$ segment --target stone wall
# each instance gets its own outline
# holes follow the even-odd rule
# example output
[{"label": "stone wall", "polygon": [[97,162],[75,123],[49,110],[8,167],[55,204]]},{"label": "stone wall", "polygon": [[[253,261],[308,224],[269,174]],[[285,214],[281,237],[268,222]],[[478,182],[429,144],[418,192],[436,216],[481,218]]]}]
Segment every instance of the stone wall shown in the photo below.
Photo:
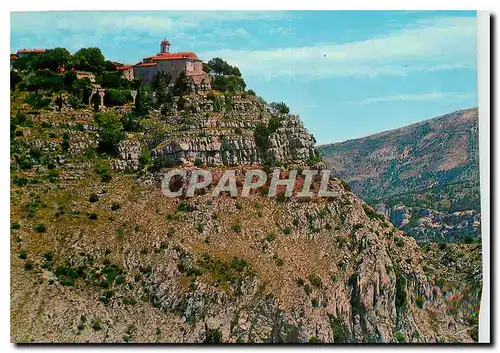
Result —
[{"label": "stone wall", "polygon": [[139,158],[141,154],[141,145],[140,141],[132,141],[126,140],[119,143],[118,149],[118,158],[111,160],[111,165],[113,169],[122,171],[127,170],[138,170],[140,165]]}]

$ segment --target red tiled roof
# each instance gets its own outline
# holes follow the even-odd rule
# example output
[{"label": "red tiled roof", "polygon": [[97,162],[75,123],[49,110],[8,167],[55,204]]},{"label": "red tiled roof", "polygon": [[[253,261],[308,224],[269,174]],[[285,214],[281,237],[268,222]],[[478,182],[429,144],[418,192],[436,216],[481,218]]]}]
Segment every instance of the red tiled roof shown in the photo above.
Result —
[{"label": "red tiled roof", "polygon": [[43,49],[20,49],[16,52],[19,54],[20,53],[43,53],[47,50]]},{"label": "red tiled roof", "polygon": [[15,55],[11,55],[10,58],[10,60],[16,60],[19,58]]},{"label": "red tiled roof", "polygon": [[161,53],[153,57],[148,57],[154,60],[170,60],[187,58],[188,59],[199,60],[199,59],[195,53],[191,52],[180,52],[176,53]]},{"label": "red tiled roof", "polygon": [[134,66],[138,67],[142,67],[155,66],[158,64],[156,63],[140,63]]},{"label": "red tiled roof", "polygon": [[168,40],[164,40],[160,43],[163,44],[171,45],[170,44],[170,42]]},{"label": "red tiled roof", "polygon": [[133,65],[123,65],[122,66],[118,66],[117,65],[116,70],[127,70],[133,67]]}]

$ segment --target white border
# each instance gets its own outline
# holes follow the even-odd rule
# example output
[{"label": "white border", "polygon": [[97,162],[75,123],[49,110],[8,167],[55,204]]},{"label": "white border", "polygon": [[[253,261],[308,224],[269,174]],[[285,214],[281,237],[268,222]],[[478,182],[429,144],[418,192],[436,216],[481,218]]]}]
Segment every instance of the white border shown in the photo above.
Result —
[{"label": "white border", "polygon": [[477,17],[478,39],[477,43],[478,51],[477,59],[478,67],[478,97],[479,129],[480,174],[481,222],[483,274],[483,286],[479,320],[479,342],[484,343],[490,342],[490,251],[491,242],[490,241],[490,139],[490,37],[490,13],[479,10]]},{"label": "white border", "polygon": [[[192,0],[178,5],[174,3],[151,0],[147,2],[125,2],[117,0],[108,0],[104,2],[97,0],[89,0],[77,3],[60,0],[39,1],[35,0],[25,0],[21,2],[9,3],[1,2],[0,25],[3,29],[1,38],[5,57],[10,50],[10,11],[19,11],[76,10],[105,10],[114,9],[141,10],[168,9],[253,9],[258,10],[285,9],[329,9],[333,10],[350,9],[366,10],[371,9],[401,9],[402,5],[407,10],[444,10],[448,9],[489,10],[496,9],[499,5],[498,0],[462,1],[408,0],[403,2],[396,0],[379,0],[375,2],[367,0],[351,0],[347,2],[332,2],[326,3],[322,0],[309,0],[305,2],[292,2],[288,0],[279,0],[272,3],[267,0],[255,0],[251,2],[236,2],[225,0],[214,0],[210,1]],[[481,193],[483,247],[483,270],[484,286],[480,318],[480,342],[489,342],[490,338],[489,316],[490,306],[489,290],[490,286],[490,272],[489,268],[490,252],[490,215],[489,176],[490,170],[489,131],[489,55],[483,57],[484,50],[489,50],[489,42],[482,36],[489,35],[489,30],[481,19],[478,29],[481,34],[478,43],[479,54],[478,61],[478,86],[480,138]],[[13,351],[17,348],[10,343],[10,252],[9,237],[7,231],[10,227],[9,215],[10,203],[10,172],[6,157],[10,155],[8,134],[9,128],[9,105],[7,63],[5,58],[4,68],[0,73],[4,75],[3,86],[0,99],[4,108],[4,118],[0,120],[0,128],[5,137],[0,140],[2,150],[1,177],[3,195],[0,199],[0,223],[3,230],[3,245],[0,249],[1,293],[0,306],[2,314],[0,320],[0,346],[2,351]],[[136,347],[133,351],[144,351],[153,347]],[[500,212],[497,208],[494,216],[500,220]],[[57,350],[65,352],[72,348],[62,347]],[[105,346],[94,347],[98,351],[104,351]],[[335,347],[341,351],[347,351],[348,347]],[[480,13],[478,18],[486,18],[487,14]],[[182,348],[169,346],[169,350],[177,350]],[[386,349],[382,345],[371,349]],[[500,241],[496,241],[498,255]],[[390,347],[397,351],[405,348]],[[54,347],[44,347],[50,350]],[[254,350],[253,346],[247,349]],[[300,347],[306,349],[313,349],[306,347]]]}]

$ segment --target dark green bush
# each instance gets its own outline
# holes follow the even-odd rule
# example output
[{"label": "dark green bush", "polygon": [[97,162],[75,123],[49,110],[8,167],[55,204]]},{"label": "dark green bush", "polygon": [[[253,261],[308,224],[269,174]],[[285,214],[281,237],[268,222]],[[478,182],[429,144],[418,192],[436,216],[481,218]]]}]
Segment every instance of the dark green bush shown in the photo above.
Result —
[{"label": "dark green bush", "polygon": [[114,154],[116,153],[119,145],[123,138],[123,126],[120,119],[117,114],[111,113],[98,113],[95,118],[98,123],[100,128],[99,137],[99,149],[103,152]]},{"label": "dark green bush", "polygon": [[39,223],[41,224],[38,224],[34,227],[35,231],[39,232],[37,233],[42,233],[46,231],[47,228],[46,227],[43,223]]},{"label": "dark green bush", "polygon": [[192,212],[194,209],[189,203],[185,201],[181,201],[178,205],[177,207],[177,211],[184,212]]},{"label": "dark green bush", "polygon": [[28,255],[27,251],[23,249],[22,249],[19,254],[19,258],[25,260],[23,259],[27,259]]},{"label": "dark green bush", "polygon": [[89,202],[93,203],[99,201],[99,198],[96,193],[92,193],[89,198]]},{"label": "dark green bush", "polygon": [[32,92],[27,96],[25,101],[32,107],[37,109],[41,109],[45,108],[49,106],[51,102],[51,98],[45,97],[42,93],[38,92]]},{"label": "dark green bush", "polygon": [[107,106],[122,106],[133,101],[133,99],[131,95],[130,90],[126,89],[125,90],[108,88],[105,92],[104,100],[104,104]]},{"label": "dark green bush", "polygon": [[267,241],[270,242],[274,241],[276,238],[275,234],[274,233],[270,233],[266,238]]},{"label": "dark green bush", "polygon": [[309,281],[314,287],[321,288],[322,284],[321,278],[319,276],[312,274],[309,277]]}]

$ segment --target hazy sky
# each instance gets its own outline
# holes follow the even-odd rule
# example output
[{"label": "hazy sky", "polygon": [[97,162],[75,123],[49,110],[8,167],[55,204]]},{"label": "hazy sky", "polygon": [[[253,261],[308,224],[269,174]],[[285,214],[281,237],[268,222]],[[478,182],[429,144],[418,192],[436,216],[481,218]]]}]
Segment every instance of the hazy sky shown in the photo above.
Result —
[{"label": "hazy sky", "polygon": [[138,63],[141,58],[159,52],[159,41],[166,38],[172,43],[171,51],[194,51],[205,61],[218,56],[239,67],[249,87],[268,101],[285,101],[294,113],[298,113],[320,144],[341,141],[407,125],[414,122],[456,110],[477,105],[476,70],[476,12],[406,11],[393,12],[349,11],[239,12],[142,12],[125,12],[76,12],[12,13],[11,18],[11,52],[21,48],[48,48],[62,46],[74,52],[82,47],[100,47],[107,59],[127,63]]}]

